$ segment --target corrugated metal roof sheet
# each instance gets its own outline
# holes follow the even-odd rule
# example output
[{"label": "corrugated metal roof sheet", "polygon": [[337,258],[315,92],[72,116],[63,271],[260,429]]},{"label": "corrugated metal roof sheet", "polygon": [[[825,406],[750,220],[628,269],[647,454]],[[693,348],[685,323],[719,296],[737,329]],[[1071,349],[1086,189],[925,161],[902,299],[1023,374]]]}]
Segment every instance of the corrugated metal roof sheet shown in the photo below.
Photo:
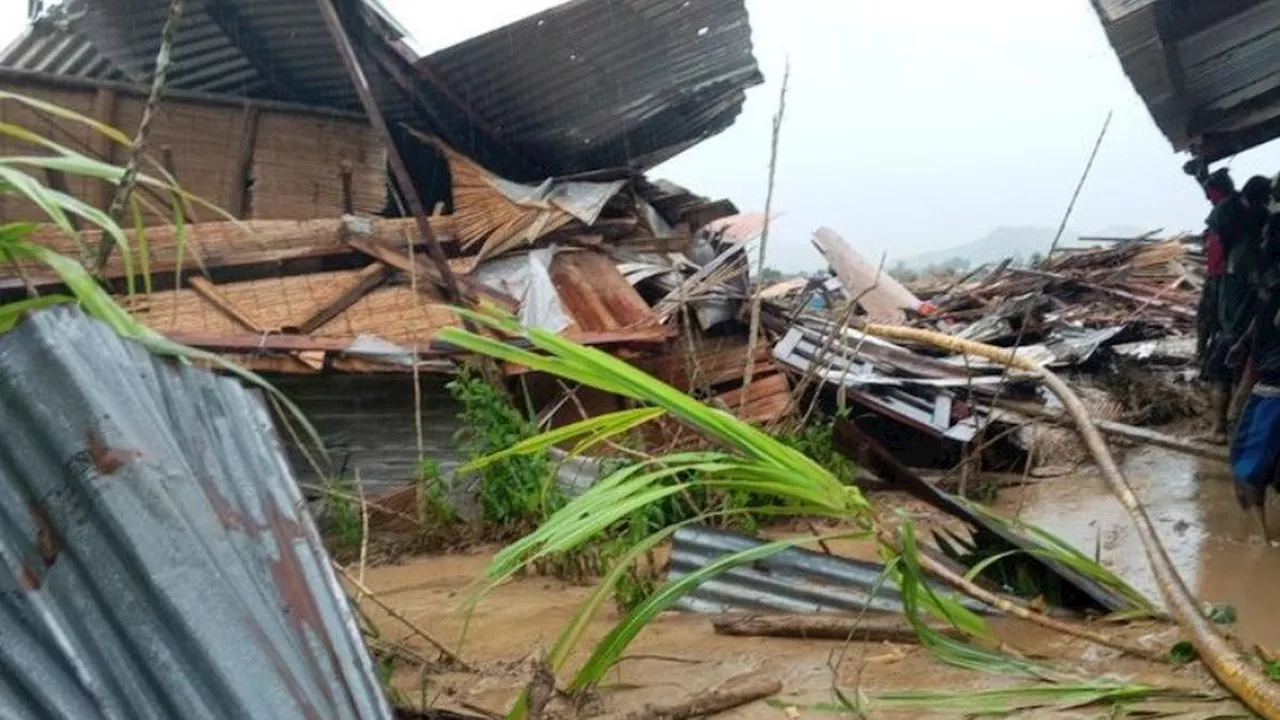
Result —
[{"label": "corrugated metal roof sheet", "polygon": [[1247,149],[1280,136],[1280,0],[1221,0],[1210,3],[1187,0],[1093,0],[1107,35],[1123,66],[1154,119],[1176,150],[1193,150],[1198,146],[1206,159],[1215,160]]},{"label": "corrugated metal roof sheet", "polygon": [[233,380],[157,358],[72,309],[60,308],[34,314],[0,340],[0,428],[0,610],[0,716],[28,718],[390,718],[390,712],[351,612],[294,482],[263,403]]},{"label": "corrugated metal roof sheet", "polygon": [[753,56],[747,12],[742,0],[576,0],[433,54],[421,62],[505,138],[530,150],[560,174],[615,166],[651,167],[730,126],[740,111],[747,88],[764,82]]},{"label": "corrugated metal roof sheet", "polygon": [[[791,548],[764,559],[730,570],[702,584],[678,600],[675,607],[685,611],[715,613],[739,611],[818,612],[857,612],[863,610],[903,612],[901,591],[895,582],[883,576],[884,566]],[[676,532],[670,559],[670,579],[674,580],[701,569],[720,557],[759,546],[759,541],[731,533],[700,527],[685,527]],[[986,607],[962,598],[967,607],[981,611]],[[938,585],[938,592],[949,592]]]},{"label": "corrugated metal roof sheet", "polygon": [[[380,72],[369,76],[385,115],[392,123],[404,122],[441,137],[494,171],[518,182],[620,165],[648,169],[730,126],[742,109],[746,89],[764,82],[753,56],[745,0],[576,0],[418,60],[416,78],[401,47],[408,39],[377,4],[366,0],[364,15],[374,32],[364,34],[368,42],[382,42],[392,65],[405,64],[402,75],[415,85],[416,103]],[[361,108],[313,0],[210,0],[188,4],[180,25],[170,83],[173,88],[284,100],[357,111]],[[55,73],[68,66],[81,77],[122,78],[143,84],[149,80],[168,4],[167,0],[68,0],[58,13],[33,25],[16,44],[0,55],[0,65]]]}]

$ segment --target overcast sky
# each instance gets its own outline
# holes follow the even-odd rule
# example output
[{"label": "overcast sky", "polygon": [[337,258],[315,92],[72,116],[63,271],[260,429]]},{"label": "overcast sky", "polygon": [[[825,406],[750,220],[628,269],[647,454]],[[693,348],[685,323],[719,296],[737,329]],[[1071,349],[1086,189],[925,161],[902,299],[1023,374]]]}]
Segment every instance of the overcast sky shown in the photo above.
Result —
[{"label": "overcast sky", "polygon": [[[808,239],[815,228],[830,225],[870,257],[886,252],[891,260],[971,241],[1002,225],[1056,226],[1108,110],[1115,110],[1112,126],[1070,224],[1084,233],[1112,226],[1199,230],[1208,207],[1141,103],[1109,46],[1089,0],[844,0],[748,0],[755,53],[768,82],[749,92],[744,112],[733,127],[653,171],[705,195],[732,198],[743,210],[764,208],[770,125],[787,56],[793,69],[779,155],[774,207],[782,215],[771,239],[770,263],[787,270],[815,268],[820,262]],[[422,0],[382,0],[428,52],[557,4],[547,0],[474,0],[453,6],[447,19]],[[1275,144],[1235,157],[1231,167],[1239,182],[1250,174],[1280,172],[1280,147]],[[0,0],[0,42],[21,26],[25,2]]]}]

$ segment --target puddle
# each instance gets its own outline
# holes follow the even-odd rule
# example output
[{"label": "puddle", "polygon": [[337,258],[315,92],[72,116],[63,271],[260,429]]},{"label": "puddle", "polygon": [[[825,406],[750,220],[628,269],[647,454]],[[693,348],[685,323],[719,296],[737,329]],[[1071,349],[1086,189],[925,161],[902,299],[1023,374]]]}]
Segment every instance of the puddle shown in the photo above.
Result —
[{"label": "puddle", "polygon": [[[1157,449],[1131,450],[1120,466],[1156,526],[1157,532],[1184,581],[1202,601],[1231,603],[1240,614],[1236,634],[1249,643],[1260,643],[1269,648],[1280,647],[1280,613],[1275,612],[1280,592],[1280,549],[1264,547],[1256,520],[1238,509],[1227,467],[1217,462],[1196,459]],[[1067,540],[1089,555],[1099,554],[1101,560],[1154,600],[1160,600],[1142,545],[1123,508],[1106,487],[1097,470],[1087,470],[1075,475],[1058,477],[1008,492],[1001,499],[1002,509],[1037,524]],[[1269,508],[1274,526],[1280,525],[1280,509],[1272,496]]]}]

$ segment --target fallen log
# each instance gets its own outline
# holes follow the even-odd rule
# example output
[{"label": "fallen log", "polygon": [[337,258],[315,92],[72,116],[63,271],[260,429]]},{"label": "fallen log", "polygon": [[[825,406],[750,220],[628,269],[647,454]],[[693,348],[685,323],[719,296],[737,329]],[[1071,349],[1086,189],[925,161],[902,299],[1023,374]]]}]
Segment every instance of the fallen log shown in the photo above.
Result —
[{"label": "fallen log", "polygon": [[681,702],[671,705],[647,705],[642,709],[617,717],[621,720],[685,720],[689,718],[711,716],[781,693],[782,682],[759,673],[754,672],[734,677],[705,692],[692,694]]},{"label": "fallen log", "polygon": [[[1093,424],[1105,435],[1147,444],[1202,458],[1227,462],[1229,458],[1229,450],[1225,447],[1189,440],[1143,428],[1094,418]],[[997,400],[997,406],[1029,417],[1043,419],[1072,429],[1076,425],[1071,417],[1061,412],[1030,403],[1006,400]]]},{"label": "fallen log", "polygon": [[[726,614],[713,617],[712,624],[717,634],[741,637],[766,637],[908,644],[919,644],[919,636],[903,614],[869,612],[855,615],[813,614]],[[957,640],[964,640],[966,635],[953,626],[937,625],[934,630]]]}]

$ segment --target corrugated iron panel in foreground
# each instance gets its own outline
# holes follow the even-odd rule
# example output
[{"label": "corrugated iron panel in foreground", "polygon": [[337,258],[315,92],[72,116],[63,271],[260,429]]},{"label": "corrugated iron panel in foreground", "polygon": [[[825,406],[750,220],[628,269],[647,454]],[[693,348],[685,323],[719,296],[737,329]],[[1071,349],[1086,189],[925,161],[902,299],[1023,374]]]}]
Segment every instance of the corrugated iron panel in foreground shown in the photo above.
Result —
[{"label": "corrugated iron panel in foreground", "polygon": [[391,715],[348,605],[298,491],[263,403],[234,380],[156,358],[75,311],[63,307],[34,314],[0,340],[0,660],[0,718],[264,718],[387,718]]},{"label": "corrugated iron panel in foreground", "polygon": [[[899,585],[883,575],[883,566],[791,548],[759,561],[730,570],[699,586],[676,602],[676,609],[696,612],[717,613],[740,611],[773,611],[795,613],[826,612],[857,612],[864,609],[889,612],[904,612]],[[674,580],[703,568],[722,556],[760,546],[759,541],[731,533],[700,527],[686,527],[676,532],[670,560],[670,579]],[[965,600],[966,606],[981,611],[985,606]],[[938,592],[950,592],[937,586]]]}]

